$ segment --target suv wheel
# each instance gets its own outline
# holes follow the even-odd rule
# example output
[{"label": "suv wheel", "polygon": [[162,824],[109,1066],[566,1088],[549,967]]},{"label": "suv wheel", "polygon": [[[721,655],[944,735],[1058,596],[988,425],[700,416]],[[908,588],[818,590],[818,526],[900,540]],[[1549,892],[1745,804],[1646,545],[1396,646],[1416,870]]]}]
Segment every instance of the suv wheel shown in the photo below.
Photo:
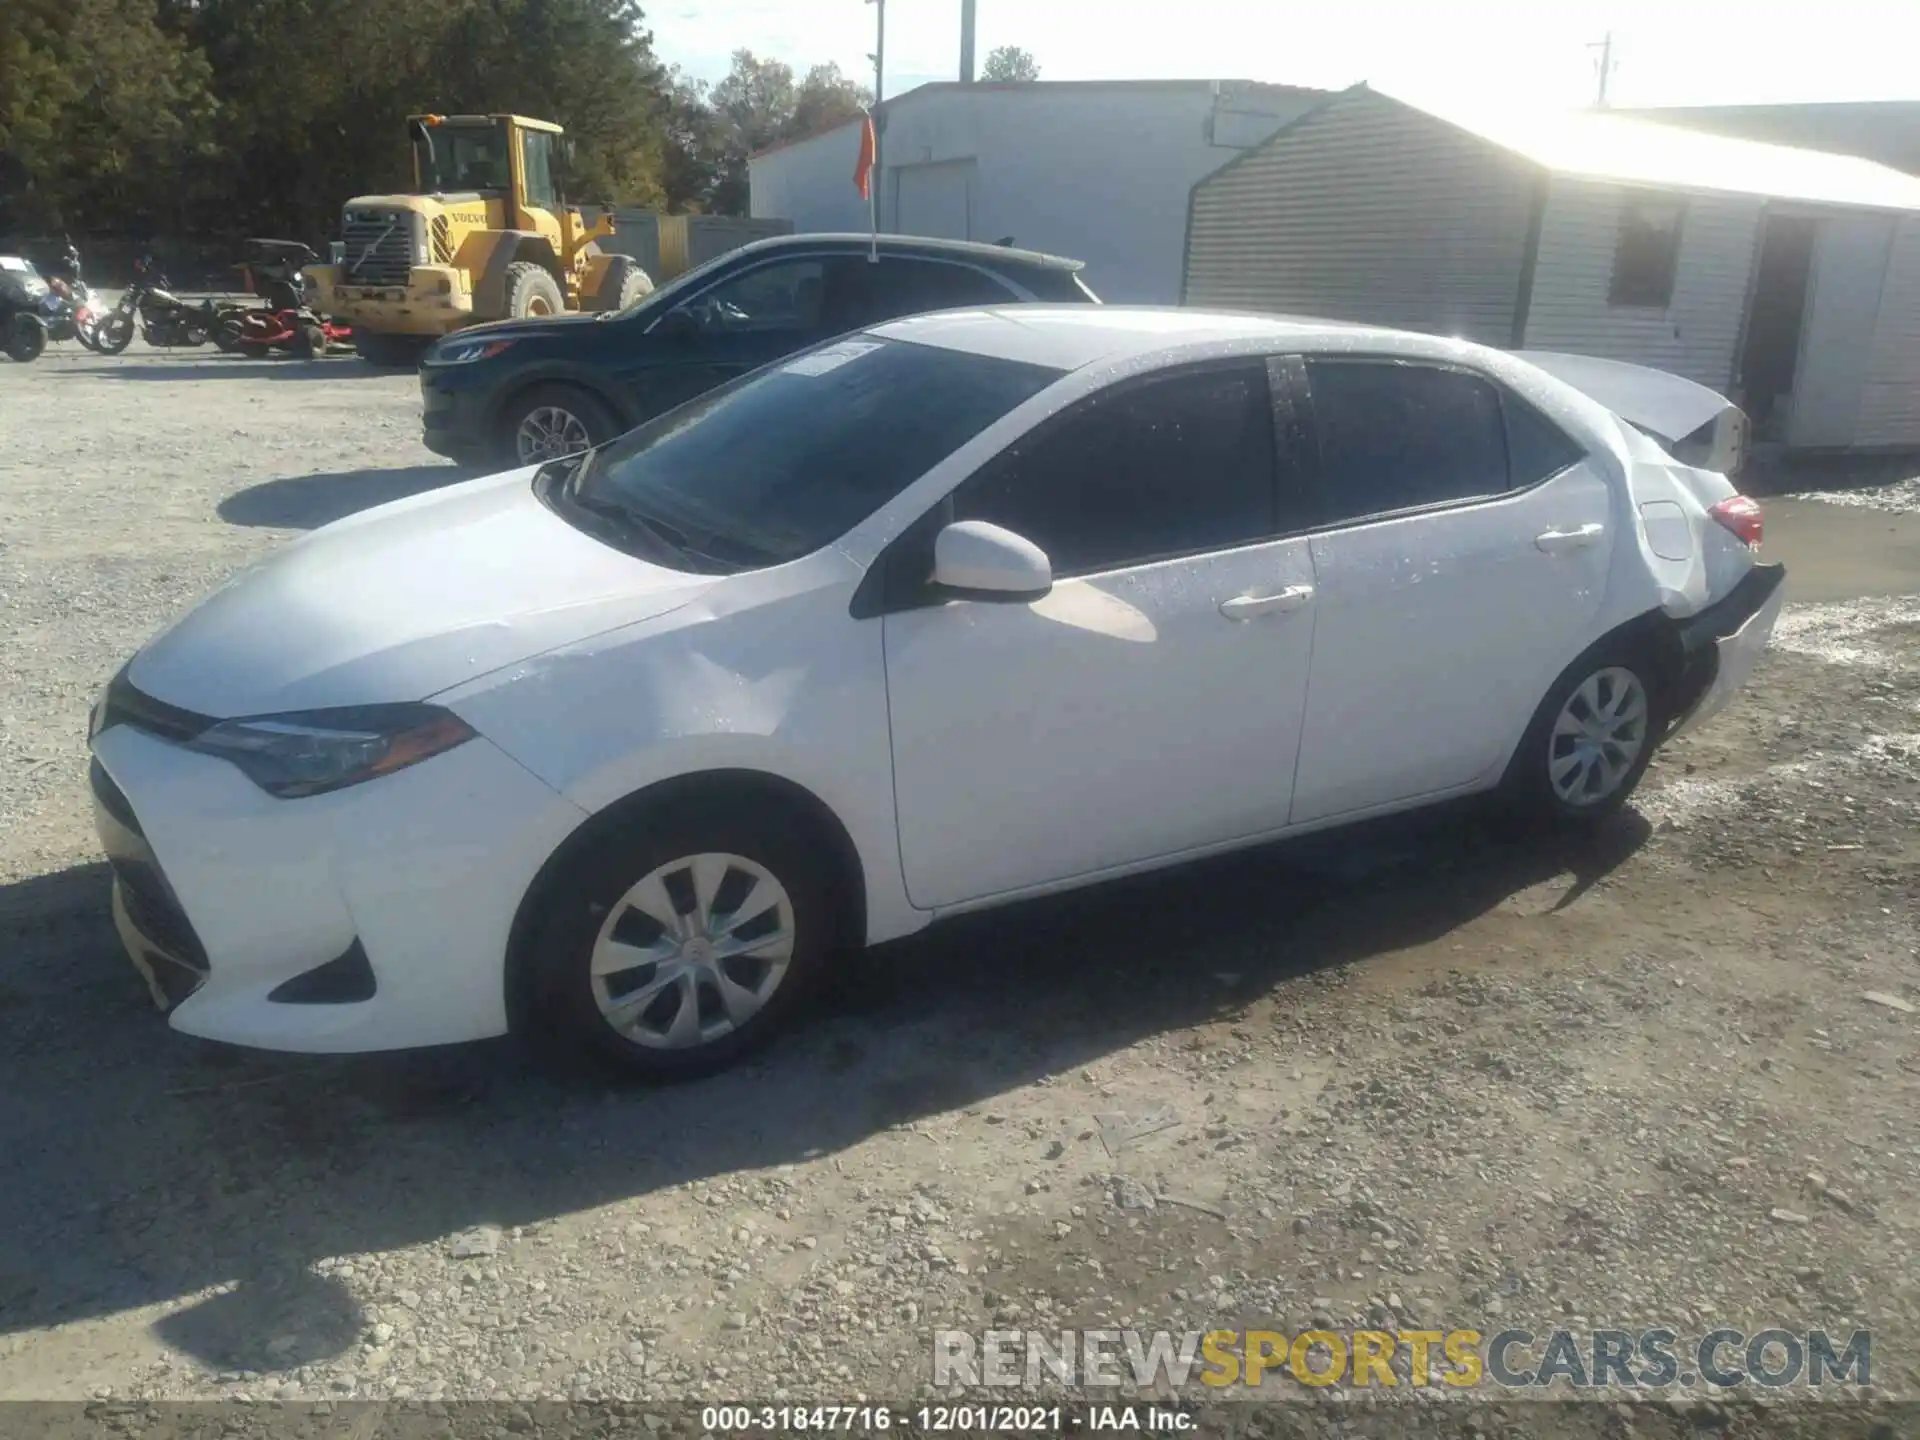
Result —
[{"label": "suv wheel", "polygon": [[605,405],[589,393],[571,386],[545,385],[529,391],[510,405],[503,427],[505,438],[503,460],[514,466],[544,463],[605,443],[619,433],[620,428]]}]

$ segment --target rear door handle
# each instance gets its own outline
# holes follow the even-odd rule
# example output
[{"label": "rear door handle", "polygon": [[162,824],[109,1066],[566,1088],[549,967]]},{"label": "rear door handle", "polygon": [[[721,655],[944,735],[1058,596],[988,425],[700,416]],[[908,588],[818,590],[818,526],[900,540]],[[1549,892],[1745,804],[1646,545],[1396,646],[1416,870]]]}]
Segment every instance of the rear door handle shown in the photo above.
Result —
[{"label": "rear door handle", "polygon": [[1238,596],[1222,602],[1219,607],[1220,613],[1233,621],[1247,620],[1261,615],[1296,610],[1310,602],[1315,592],[1313,585],[1302,584],[1290,586],[1271,594]]},{"label": "rear door handle", "polygon": [[1557,553],[1588,548],[1597,542],[1605,534],[1605,525],[1595,522],[1591,522],[1570,530],[1550,530],[1537,536],[1534,543],[1542,552]]}]

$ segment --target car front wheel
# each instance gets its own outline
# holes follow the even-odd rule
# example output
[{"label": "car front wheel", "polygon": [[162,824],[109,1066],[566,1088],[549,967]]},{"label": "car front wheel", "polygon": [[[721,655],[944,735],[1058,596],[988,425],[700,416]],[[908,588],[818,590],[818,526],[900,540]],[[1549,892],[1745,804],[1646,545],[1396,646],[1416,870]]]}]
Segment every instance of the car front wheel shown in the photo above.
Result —
[{"label": "car front wheel", "polygon": [[547,385],[536,388],[510,405],[503,428],[507,439],[502,458],[512,465],[540,464],[601,445],[619,433],[619,427],[605,405],[584,391],[569,386]]},{"label": "car front wheel", "polygon": [[1508,772],[1506,789],[1519,809],[1532,818],[1587,824],[1612,815],[1628,800],[1643,776],[1666,724],[1662,688],[1646,647],[1626,642],[1610,642],[1590,651],[1560,676],[1541,703]]},{"label": "car front wheel", "polygon": [[792,1012],[833,946],[832,888],[819,845],[778,809],[753,807],[736,818],[700,815],[678,805],[601,844],[576,866],[548,902],[537,941],[549,1016],[566,1036],[622,1071],[659,1079],[688,1078],[721,1069],[769,1038]]}]

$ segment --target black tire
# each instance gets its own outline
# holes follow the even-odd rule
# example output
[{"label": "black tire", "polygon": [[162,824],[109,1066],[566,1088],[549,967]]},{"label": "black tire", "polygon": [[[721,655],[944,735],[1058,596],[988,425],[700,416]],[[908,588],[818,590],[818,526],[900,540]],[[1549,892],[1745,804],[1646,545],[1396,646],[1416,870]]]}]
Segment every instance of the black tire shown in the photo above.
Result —
[{"label": "black tire", "polygon": [[591,299],[588,308],[596,312],[611,312],[625,309],[653,291],[653,282],[636,260],[628,256],[615,256],[611,261],[601,280],[599,288]]},{"label": "black tire", "polygon": [[[629,816],[619,830],[569,860],[557,887],[549,891],[528,935],[536,968],[536,1017],[567,1054],[584,1055],[627,1075],[670,1081],[711,1074],[734,1063],[773,1037],[801,1004],[835,949],[839,934],[832,898],[836,894],[826,846],[797,812],[773,802],[709,803],[689,795]],[[623,1033],[602,1012],[592,975],[593,957],[603,931],[610,933],[638,921],[648,935],[662,933],[643,913],[621,904],[643,879],[666,866],[666,892],[684,916],[691,876],[674,862],[697,855],[732,855],[770,874],[787,897],[784,910],[733,912],[743,932],[770,913],[790,921],[791,946],[782,975],[759,1009],[743,1022],[714,1037],[675,1049],[643,1044]],[[688,992],[670,986],[633,1021],[636,1028],[660,1031],[679,1013]],[[722,1018],[718,988],[696,979],[695,1018],[718,1027]],[[664,977],[657,966],[607,977],[602,982],[611,991],[617,981],[629,985],[624,994]],[[744,869],[729,868],[715,898],[734,896],[755,882]],[[727,972],[749,986],[758,968],[730,968]]]},{"label": "black tire", "polygon": [[15,315],[7,326],[5,334],[5,351],[9,358],[18,363],[30,363],[38,359],[45,349],[48,341],[48,333],[45,325],[37,315],[21,313]]},{"label": "black tire", "polygon": [[[586,390],[567,384],[547,384],[534,387],[509,402],[505,408],[496,448],[499,459],[510,467],[540,463],[585,447],[602,445],[622,432],[622,427],[606,403]],[[539,449],[533,442],[534,429],[552,430],[555,422],[550,419],[534,424],[541,412],[559,412],[574,419],[584,434],[584,447]]]},{"label": "black tire", "polygon": [[221,314],[214,323],[210,337],[217,349],[224,353],[235,353],[239,347],[240,327],[238,318],[231,314]]},{"label": "black tire", "polygon": [[240,340],[236,342],[236,348],[241,355],[251,359],[265,358],[270,352],[270,346],[264,343],[255,341]]},{"label": "black tire", "polygon": [[326,354],[327,346],[325,333],[321,326],[312,322],[303,322],[297,328],[291,345],[292,353],[298,358],[310,360],[322,357]]},{"label": "black tire", "polygon": [[357,352],[364,361],[379,368],[416,368],[425,349],[432,343],[431,338],[371,332],[355,329],[355,343]]},{"label": "black tire", "polygon": [[95,330],[93,347],[101,354],[114,355],[124,352],[131,343],[135,330],[135,321],[132,315],[116,311],[103,318]]},{"label": "black tire", "polygon": [[[1637,788],[1664,734],[1669,714],[1670,697],[1652,647],[1639,637],[1613,635],[1590,648],[1556,679],[1537,709],[1503,779],[1501,794],[1510,812],[1524,822],[1582,828],[1605,821],[1619,811]],[[1632,711],[1631,688],[1637,686],[1644,705],[1637,726],[1619,725],[1611,740],[1594,747],[1617,761],[1632,732],[1639,743],[1626,769],[1609,780],[1604,789],[1594,784],[1591,798],[1577,801],[1562,794],[1552,778],[1555,765],[1571,766],[1570,775],[1603,776],[1606,767],[1578,760],[1581,737],[1554,734],[1563,711],[1587,709],[1585,702],[1572,703],[1591,679],[1603,704],[1623,696],[1622,715]]]},{"label": "black tire", "polygon": [[511,263],[507,268],[505,280],[506,315],[510,318],[559,315],[565,312],[564,296],[560,286],[551,273],[538,263],[521,261]]}]

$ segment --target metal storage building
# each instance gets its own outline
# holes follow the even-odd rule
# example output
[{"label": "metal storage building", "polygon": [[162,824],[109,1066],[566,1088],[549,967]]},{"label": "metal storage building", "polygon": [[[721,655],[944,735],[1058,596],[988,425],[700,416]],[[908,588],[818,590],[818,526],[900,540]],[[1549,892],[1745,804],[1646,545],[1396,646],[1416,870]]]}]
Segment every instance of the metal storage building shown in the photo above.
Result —
[{"label": "metal storage building", "polygon": [[1190,201],[1183,301],[1191,304],[1315,314],[1453,334],[1501,346],[1588,354],[1665,368],[1731,395],[1752,414],[1759,438],[1804,448],[1920,447],[1920,179],[1857,157],[1793,149],[1604,113],[1446,117],[1361,86],[1340,93],[1196,184]]},{"label": "metal storage building", "polygon": [[[1195,181],[1325,98],[1326,92],[1245,81],[929,83],[884,102],[880,109],[879,229],[891,232],[991,242],[1001,240],[1084,260],[1086,280],[1104,300],[1172,304],[1180,292],[1187,196]],[[860,130],[857,121],[807,139],[769,148],[749,159],[752,216],[789,219],[800,232],[865,231],[869,207],[852,185]]]}]

